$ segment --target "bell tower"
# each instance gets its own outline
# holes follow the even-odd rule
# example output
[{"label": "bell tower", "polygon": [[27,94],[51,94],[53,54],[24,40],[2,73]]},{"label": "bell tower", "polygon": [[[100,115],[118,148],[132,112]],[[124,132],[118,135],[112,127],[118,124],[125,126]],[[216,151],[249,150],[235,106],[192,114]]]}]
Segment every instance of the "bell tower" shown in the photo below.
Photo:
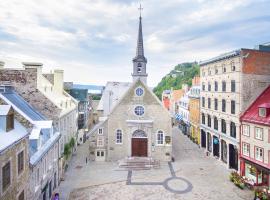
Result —
[{"label": "bell tower", "polygon": [[140,12],[139,23],[138,37],[137,42],[136,55],[133,59],[133,74],[132,72],[133,81],[135,81],[138,79],[139,79],[146,84],[147,84],[147,78],[148,74],[146,72],[146,68],[147,60],[144,55],[143,37],[142,30],[142,21],[141,12],[143,8],[142,9],[141,4],[139,8]]}]

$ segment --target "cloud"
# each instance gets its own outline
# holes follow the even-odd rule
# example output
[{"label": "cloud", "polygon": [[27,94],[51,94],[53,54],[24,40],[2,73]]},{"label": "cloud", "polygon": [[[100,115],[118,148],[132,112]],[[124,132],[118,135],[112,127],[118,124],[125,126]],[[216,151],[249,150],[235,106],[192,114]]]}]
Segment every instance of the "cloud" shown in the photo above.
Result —
[{"label": "cloud", "polygon": [[[44,68],[49,69],[56,67],[64,68],[66,80],[87,83],[105,84],[107,80],[131,81],[132,59],[135,54],[138,24],[138,2],[133,0],[38,0],[2,0],[0,4],[0,43],[1,47],[0,54],[0,60],[34,60],[45,63]],[[251,0],[221,0],[217,1],[207,0],[148,0],[142,2],[144,8],[143,13],[143,25],[145,52],[148,62],[147,68],[149,76],[148,81],[149,85],[154,86],[175,65],[182,62],[207,59],[217,55],[237,48],[246,47],[252,48],[256,44],[269,41],[270,16],[268,15],[269,1],[259,0],[255,2]]]}]

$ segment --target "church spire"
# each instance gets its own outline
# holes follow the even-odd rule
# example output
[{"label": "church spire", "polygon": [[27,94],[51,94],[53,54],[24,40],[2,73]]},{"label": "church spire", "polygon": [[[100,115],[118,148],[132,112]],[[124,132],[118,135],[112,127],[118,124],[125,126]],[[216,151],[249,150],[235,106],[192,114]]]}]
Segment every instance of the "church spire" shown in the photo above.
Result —
[{"label": "church spire", "polygon": [[133,81],[137,80],[139,77],[145,84],[147,80],[146,66],[147,60],[144,55],[143,37],[142,30],[142,21],[141,12],[143,8],[142,8],[140,4],[139,11],[140,9],[139,26],[137,42],[136,55],[134,59],[133,60],[133,72],[132,77],[133,75]]}]

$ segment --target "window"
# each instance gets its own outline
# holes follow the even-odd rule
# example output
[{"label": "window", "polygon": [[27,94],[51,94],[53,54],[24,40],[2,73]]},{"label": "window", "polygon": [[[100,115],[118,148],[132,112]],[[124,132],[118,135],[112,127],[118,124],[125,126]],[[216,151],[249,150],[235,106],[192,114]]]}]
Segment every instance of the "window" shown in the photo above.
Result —
[{"label": "window", "polygon": [[231,100],[231,114],[235,114],[235,101],[233,100]]},{"label": "window", "polygon": [[103,136],[99,136],[98,138],[97,136],[97,147],[103,147],[104,145],[104,140]]},{"label": "window", "polygon": [[226,123],[224,119],[221,119],[221,129],[222,133],[225,133],[226,135]]},{"label": "window", "polygon": [[202,83],[202,90],[205,91],[205,83]]},{"label": "window", "polygon": [[11,182],[11,168],[10,170],[11,166],[10,161],[8,161],[2,168],[2,192],[3,192],[10,186]]},{"label": "window", "polygon": [[222,99],[222,112],[226,112],[226,100]]},{"label": "window", "polygon": [[215,65],[215,74],[218,74],[218,69]]},{"label": "window", "polygon": [[211,109],[211,100],[212,99],[208,98],[208,109]]},{"label": "window", "polygon": [[216,80],[214,83],[214,87],[215,91],[218,91],[218,82]]},{"label": "window", "polygon": [[235,80],[231,80],[231,92],[235,92],[236,91],[236,87]]},{"label": "window", "polygon": [[217,117],[214,117],[214,129],[217,130],[218,130],[218,121]]},{"label": "window", "polygon": [[230,125],[230,136],[234,138],[236,138],[236,126],[234,122],[231,122]]},{"label": "window", "polygon": [[255,127],[255,137],[256,139],[263,140],[263,129],[261,128]]},{"label": "window", "polygon": [[134,111],[136,115],[141,116],[144,114],[144,107],[142,106],[136,106]]},{"label": "window", "polygon": [[243,155],[244,155],[249,157],[250,155],[250,145],[246,143],[242,143],[242,151]]},{"label": "window", "polygon": [[206,114],[202,113],[202,124],[205,124],[205,115]]},{"label": "window", "polygon": [[18,197],[18,200],[25,200],[24,191],[25,190],[23,190]]},{"label": "window", "polygon": [[263,149],[258,147],[255,147],[255,159],[262,162],[263,160]]},{"label": "window", "polygon": [[116,143],[118,144],[122,144],[122,131],[118,129],[117,131],[116,129]]},{"label": "window", "polygon": [[226,81],[222,81],[222,92],[226,92]]},{"label": "window", "polygon": [[223,69],[223,73],[226,73],[226,68],[224,64],[222,68]]},{"label": "window", "polygon": [[138,63],[137,72],[140,73],[142,72],[142,67],[141,63]]},{"label": "window", "polygon": [[211,84],[212,83],[208,82],[208,91],[211,91]]},{"label": "window", "polygon": [[250,136],[250,127],[247,125],[243,125],[243,135],[248,136]]},{"label": "window", "polygon": [[8,115],[7,114],[6,125],[6,130],[7,132],[13,129],[14,129],[14,114],[13,113]]},{"label": "window", "polygon": [[202,107],[205,107],[205,97],[202,97]]},{"label": "window", "polygon": [[163,145],[164,143],[164,133],[162,131],[158,131],[157,136],[157,144],[159,145]]},{"label": "window", "polygon": [[17,156],[17,160],[18,174],[21,174],[24,168],[24,151],[21,151]]},{"label": "window", "polygon": [[99,128],[98,131],[98,135],[103,135],[103,128]]},{"label": "window", "polygon": [[208,125],[208,127],[212,128],[211,127],[211,116],[209,115],[207,115]]},{"label": "window", "polygon": [[266,117],[266,108],[259,108],[259,116],[262,117]]},{"label": "window", "polygon": [[235,71],[236,69],[234,62],[232,62],[231,65],[231,71]]},{"label": "window", "polygon": [[218,99],[215,98],[214,101],[214,109],[217,110],[218,110]]},{"label": "window", "polygon": [[211,70],[209,68],[208,73],[208,75],[211,75]]},{"label": "window", "polygon": [[138,87],[140,88],[137,88],[135,92],[137,96],[142,96],[144,92],[142,88]]}]

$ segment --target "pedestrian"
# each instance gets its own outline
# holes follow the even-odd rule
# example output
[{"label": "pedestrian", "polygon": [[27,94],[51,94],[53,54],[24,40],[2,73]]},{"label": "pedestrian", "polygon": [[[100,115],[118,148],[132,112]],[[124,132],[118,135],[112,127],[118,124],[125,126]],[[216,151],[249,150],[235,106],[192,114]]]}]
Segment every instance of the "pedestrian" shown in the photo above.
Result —
[{"label": "pedestrian", "polygon": [[86,165],[87,163],[87,156],[86,158]]}]

